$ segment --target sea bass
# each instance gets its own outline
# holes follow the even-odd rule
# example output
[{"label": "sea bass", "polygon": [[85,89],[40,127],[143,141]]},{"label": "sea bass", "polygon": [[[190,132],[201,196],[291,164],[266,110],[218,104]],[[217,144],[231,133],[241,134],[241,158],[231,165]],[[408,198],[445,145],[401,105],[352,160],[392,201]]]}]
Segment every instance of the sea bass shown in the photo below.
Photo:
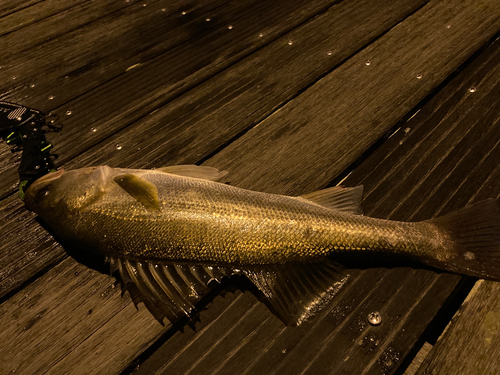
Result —
[{"label": "sea bass", "polygon": [[167,318],[172,321],[183,315],[190,315],[196,302],[205,292],[210,281],[234,274],[245,274],[267,298],[274,312],[289,324],[299,324],[321,309],[344,285],[348,276],[346,269],[336,262],[347,257],[382,256],[414,260],[448,271],[500,281],[500,205],[498,200],[491,199],[436,219],[413,223],[391,221],[361,216],[362,187],[348,188],[334,187],[297,197],[292,197],[247,190],[216,182],[224,173],[210,167],[186,165],[149,170],[113,168],[102,166],[50,173],[35,181],[26,191],[25,204],[45,221],[60,238],[81,248],[103,254],[110,262],[112,271],[118,270],[122,282],[128,289],[135,303],[142,301],[160,322]]}]

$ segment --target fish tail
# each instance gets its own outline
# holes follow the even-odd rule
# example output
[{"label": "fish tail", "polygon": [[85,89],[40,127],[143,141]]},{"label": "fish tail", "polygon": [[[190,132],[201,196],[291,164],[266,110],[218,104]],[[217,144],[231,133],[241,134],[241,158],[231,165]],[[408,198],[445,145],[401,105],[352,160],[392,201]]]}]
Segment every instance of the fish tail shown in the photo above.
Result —
[{"label": "fish tail", "polygon": [[430,265],[453,272],[476,277],[500,281],[500,199],[489,199],[461,209],[444,216],[427,221],[446,233],[448,238],[452,239],[451,249],[445,261],[441,260],[434,262],[429,262]]}]

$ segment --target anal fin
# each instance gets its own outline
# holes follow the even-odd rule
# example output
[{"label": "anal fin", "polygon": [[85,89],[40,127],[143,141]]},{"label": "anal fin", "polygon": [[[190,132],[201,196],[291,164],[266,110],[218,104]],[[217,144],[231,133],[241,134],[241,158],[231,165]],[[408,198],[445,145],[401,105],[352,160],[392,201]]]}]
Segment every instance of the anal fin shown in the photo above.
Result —
[{"label": "anal fin", "polygon": [[275,313],[286,323],[292,325],[299,325],[313,316],[330,302],[345,284],[349,276],[344,267],[326,259],[315,263],[277,265],[245,269],[241,270],[257,287],[265,296]]}]

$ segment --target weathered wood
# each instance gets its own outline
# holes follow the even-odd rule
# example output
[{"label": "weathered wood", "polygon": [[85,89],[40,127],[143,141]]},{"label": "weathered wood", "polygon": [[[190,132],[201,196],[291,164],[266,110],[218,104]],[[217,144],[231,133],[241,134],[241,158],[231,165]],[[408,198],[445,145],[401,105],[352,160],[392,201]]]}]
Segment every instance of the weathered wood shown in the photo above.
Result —
[{"label": "weathered wood", "polygon": [[[421,5],[422,1],[393,3],[388,9],[385,1],[370,4],[377,7],[375,12],[363,1],[342,3],[295,31],[249,57],[170,104],[147,117],[129,129],[119,133],[84,155],[69,163],[69,167],[103,164],[142,167],[163,165],[158,160],[170,163],[193,163],[220,147],[240,131],[251,126],[302,89],[330,70],[377,35],[389,28]],[[57,134],[51,133],[50,137],[61,156],[57,164],[75,155],[78,151],[112,133],[121,122],[126,123],[138,115],[130,112],[133,108],[140,112],[138,105],[147,106],[144,101],[137,101],[129,111],[119,114],[120,106],[114,108],[109,121],[99,124],[95,133],[90,131],[92,125],[86,125],[87,116],[107,111],[111,105],[104,97],[110,94],[105,89],[102,95],[83,97],[80,107],[70,106],[74,113],[65,121],[65,130]],[[26,249],[17,242],[4,242],[10,255],[6,262],[0,261],[0,270],[7,268],[13,271],[12,263],[32,263],[32,267],[27,266],[19,273],[0,271],[0,295],[4,294],[61,257],[64,253],[60,247],[43,254],[40,250],[36,259],[25,259]],[[311,42],[303,51],[290,49],[286,42],[297,35],[308,35]],[[121,85],[110,91],[121,97],[130,91],[129,87]],[[149,83],[145,71],[135,78]],[[7,278],[9,282],[6,289],[1,282]],[[30,228],[37,228],[38,224],[33,221]],[[282,66],[282,61],[289,61],[287,65]],[[375,24],[374,19],[385,22]],[[331,49],[332,57],[326,54]],[[121,146],[120,150],[115,149],[117,144]],[[293,74],[295,81],[289,79]],[[99,100],[105,103],[103,108]],[[46,241],[52,241],[48,235]],[[3,180],[5,185],[8,177]]]},{"label": "weathered wood", "polygon": [[430,344],[426,342],[418,352],[413,360],[406,370],[405,369],[404,375],[415,375],[418,369],[427,356],[428,354],[431,350],[433,346]]},{"label": "weathered wood", "polygon": [[[237,339],[230,341],[234,348],[228,361],[226,355],[217,355],[216,348],[232,338],[201,334],[188,337],[173,336],[143,365],[145,374],[160,369],[165,373],[180,368],[186,372],[201,373],[201,364],[190,362],[182,358],[196,358],[194,347],[209,347],[215,349],[202,353],[220,373],[234,373],[235,368],[244,369],[243,373],[323,373],[370,374],[393,373],[456,285],[459,279],[457,275],[437,274],[430,271],[394,268],[390,270],[370,269],[359,273],[348,287],[320,317],[302,327],[279,330],[279,322],[267,330],[271,313],[264,310],[242,320],[238,325],[255,327],[251,332],[243,335],[235,328],[232,333]],[[364,204],[365,214],[402,220],[427,218],[445,213],[474,201],[500,195],[500,168],[497,161],[500,150],[500,112],[498,92],[500,76],[499,39],[395,133],[349,176],[343,183],[349,186],[362,183],[366,191]],[[203,322],[217,332],[218,321],[242,315],[249,309],[245,308],[222,312],[217,320]],[[372,311],[381,311],[384,323],[376,327],[368,326],[365,316]],[[259,174],[273,167],[263,161]],[[266,149],[261,148],[260,160],[266,159]],[[169,345],[176,347],[175,355],[169,355]],[[285,168],[280,174],[294,173]],[[468,373],[478,373],[470,366]],[[253,353],[253,358],[249,361],[247,353]],[[446,356],[446,349],[442,349],[441,356]],[[226,148],[217,157],[226,153]]]},{"label": "weathered wood", "polygon": [[[429,4],[313,86],[294,100],[283,107],[229,146],[227,151],[214,157],[213,164],[231,171],[241,185],[252,188],[258,181],[265,180],[269,186],[264,190],[285,193],[300,193],[299,186],[306,184],[312,189],[318,188],[344,170],[359,154],[359,150],[365,150],[447,77],[467,57],[499,30],[500,9],[497,2],[483,3],[481,7],[474,1],[439,1]],[[263,148],[267,150],[265,162],[260,157]],[[262,174],[262,163],[266,163],[266,173]],[[331,133],[335,132],[338,141],[332,140]],[[470,24],[471,28],[463,28],[465,23]],[[237,154],[237,158],[231,156],[231,151]],[[305,137],[310,143],[303,143]],[[303,173],[309,170],[315,173]]]},{"label": "weathered wood", "polygon": [[24,8],[26,8],[32,5],[42,2],[44,0],[5,0],[1,2],[0,7],[0,17],[3,17],[16,12]]},{"label": "weathered wood", "polygon": [[[21,12],[16,12],[2,18],[0,18],[0,36],[4,35],[23,28],[64,11],[82,3],[90,3],[86,0],[48,0],[31,6],[25,9]],[[8,53],[18,52],[26,47],[26,43],[32,42],[32,39],[41,37],[32,31],[28,34],[30,38],[27,38],[20,43],[17,43],[17,50],[9,47],[11,47],[10,43],[4,41],[8,38],[2,38],[2,48]],[[79,11],[86,11],[86,7],[82,8],[78,7]],[[84,19],[86,15],[82,13]]]},{"label": "weathered wood", "polygon": [[499,349],[500,339],[500,300],[498,296],[500,292],[500,284],[489,281],[479,280],[447,328],[445,332],[438,340],[417,372],[416,375],[431,374],[471,374],[492,375],[500,373]]},{"label": "weathered wood", "polygon": [[[0,298],[9,292],[18,287],[30,277],[39,272],[53,265],[62,258],[65,254],[64,250],[57,243],[35,219],[35,215],[27,210],[16,195],[15,197],[10,197],[0,202],[0,231],[2,239],[2,243],[0,255],[0,262],[2,266],[0,273],[1,284],[0,291]],[[19,253],[25,253],[20,258]]]},{"label": "weathered wood", "polygon": [[[12,372],[30,374],[48,371],[55,374],[68,373],[89,374],[115,374],[118,369],[124,366],[136,356],[138,350],[163,331],[163,327],[153,320],[149,319],[148,313],[144,308],[137,312],[128,298],[121,298],[119,288],[114,285],[114,278],[99,273],[75,262],[71,259],[67,259],[52,270],[46,275],[1,305],[2,336],[11,338],[13,341],[2,343],[3,351],[0,369],[3,374]],[[51,288],[58,288],[63,293],[47,293],[47,277],[51,282]],[[84,284],[89,287],[85,296],[80,293],[78,286]],[[105,301],[113,299],[112,309]],[[47,322],[54,326],[47,330]],[[73,349],[72,354],[68,352],[69,347]],[[13,323],[6,325],[7,320]],[[73,318],[68,320],[68,314]],[[60,312],[66,311],[67,315]]]},{"label": "weathered wood", "polygon": [[[205,0],[186,7],[181,6],[182,2],[169,2],[168,7],[159,1],[144,7],[139,4],[129,7],[23,53],[13,56],[16,60],[12,67],[0,70],[0,85],[4,85],[6,91],[0,98],[6,99],[49,111],[56,109],[66,127],[62,136],[51,134],[49,138],[56,144],[56,151],[61,154],[64,162],[152,111],[226,67],[322,11],[335,1],[314,0],[303,4],[301,0],[289,1],[286,7],[274,2],[269,4],[251,0],[221,6],[225,0],[213,1]],[[6,169],[5,176],[0,182],[0,198],[9,193],[17,178],[15,164],[1,165],[5,162],[0,159],[0,169]],[[169,31],[158,33],[168,26]],[[27,38],[20,34],[19,41]],[[228,30],[229,22],[235,26]],[[41,28],[51,28],[50,23]],[[100,7],[93,10],[100,14]],[[184,16],[181,9],[187,9]],[[43,76],[39,71],[47,71]],[[211,20],[206,22],[208,14]]]}]

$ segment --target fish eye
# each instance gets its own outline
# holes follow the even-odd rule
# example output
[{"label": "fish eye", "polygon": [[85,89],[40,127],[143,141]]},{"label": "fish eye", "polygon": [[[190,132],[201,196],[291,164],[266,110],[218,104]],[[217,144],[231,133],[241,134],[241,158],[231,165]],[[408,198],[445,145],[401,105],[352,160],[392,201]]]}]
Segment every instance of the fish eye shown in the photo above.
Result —
[{"label": "fish eye", "polygon": [[35,203],[38,203],[43,200],[43,198],[49,195],[51,191],[51,185],[46,185],[37,192],[35,198],[34,197]]},{"label": "fish eye", "polygon": [[39,192],[37,194],[41,196],[46,196],[50,193],[51,187],[52,186],[48,185],[39,190]]}]

